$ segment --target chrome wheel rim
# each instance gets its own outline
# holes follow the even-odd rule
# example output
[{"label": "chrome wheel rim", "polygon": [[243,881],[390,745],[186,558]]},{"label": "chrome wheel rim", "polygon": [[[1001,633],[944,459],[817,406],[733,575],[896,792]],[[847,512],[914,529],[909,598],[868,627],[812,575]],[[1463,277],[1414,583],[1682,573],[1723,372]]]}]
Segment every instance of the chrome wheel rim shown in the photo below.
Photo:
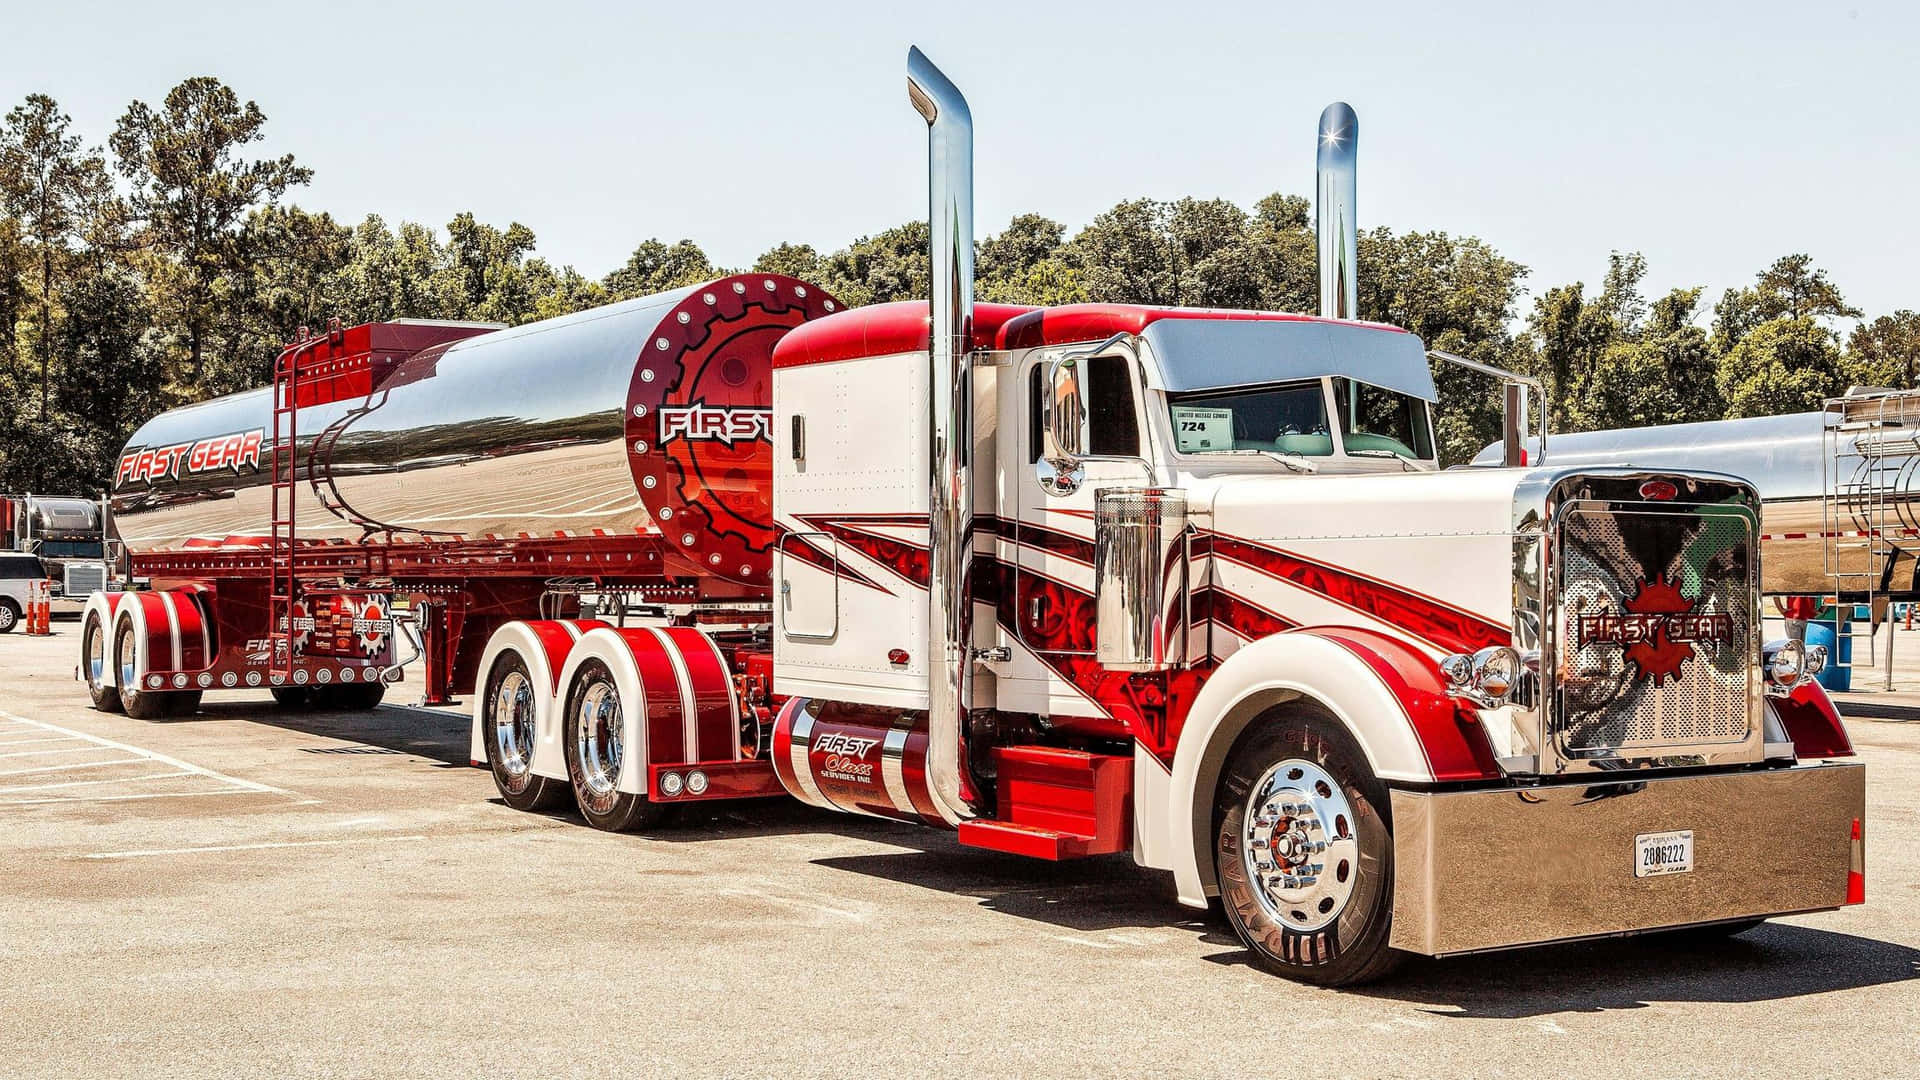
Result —
[{"label": "chrome wheel rim", "polygon": [[130,688],[136,686],[136,651],[134,645],[134,636],[131,632],[121,636],[118,646],[118,662],[120,686]]},{"label": "chrome wheel rim", "polygon": [[603,680],[592,683],[580,697],[576,712],[575,756],[580,768],[582,783],[589,793],[597,798],[612,794],[617,783],[622,759],[621,711],[617,689],[609,682]]},{"label": "chrome wheel rim", "polygon": [[1351,898],[1358,878],[1359,850],[1352,807],[1339,783],[1317,763],[1291,758],[1275,764],[1262,775],[1248,799],[1242,830],[1241,859],[1254,896],[1267,915],[1280,925],[1303,933],[1321,929],[1338,918]]},{"label": "chrome wheel rim", "polygon": [[0,630],[10,630],[13,626],[17,617],[12,607],[0,602]]},{"label": "chrome wheel rim", "polygon": [[88,625],[86,647],[89,681],[97,687],[102,683],[105,666],[105,654],[103,636],[99,623],[91,620]]},{"label": "chrome wheel rim", "polygon": [[491,702],[497,759],[503,774],[517,779],[530,773],[535,740],[535,708],[531,684],[520,671],[512,671],[501,680]]}]

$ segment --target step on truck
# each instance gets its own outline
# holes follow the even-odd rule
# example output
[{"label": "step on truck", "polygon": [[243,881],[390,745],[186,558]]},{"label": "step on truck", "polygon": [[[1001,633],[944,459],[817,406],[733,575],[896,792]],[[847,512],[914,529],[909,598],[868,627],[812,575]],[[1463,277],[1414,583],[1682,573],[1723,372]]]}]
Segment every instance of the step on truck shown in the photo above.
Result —
[{"label": "step on truck", "polygon": [[289,707],[369,707],[410,668],[427,702],[471,695],[473,759],[521,811],[571,807],[598,829],[655,828],[676,804],[787,795],[814,806],[949,829],[960,846],[1053,861],[1122,854],[1167,872],[1182,904],[1219,907],[1259,965],[1301,980],[1340,985],[1380,977],[1404,954],[1445,955],[1682,927],[1729,934],[1774,917],[1862,901],[1863,776],[1834,707],[1811,678],[1822,658],[1794,643],[1762,644],[1755,488],[1730,474],[1555,464],[1549,452],[1522,464],[1527,380],[1484,368],[1507,382],[1508,454],[1495,466],[1441,471],[1433,442],[1433,357],[1412,333],[1355,320],[1354,114],[1331,106],[1319,134],[1322,312],[1312,315],[1095,304],[1037,307],[973,302],[972,117],[955,85],[914,49],[907,88],[930,138],[931,299],[845,310],[820,287],[778,274],[744,274],[511,329],[416,321],[327,329],[287,348],[270,387],[162,414],[133,435],[114,478],[116,522],[149,589],[89,601],[79,672],[99,706],[150,717],[193,708],[203,690],[263,688]]}]

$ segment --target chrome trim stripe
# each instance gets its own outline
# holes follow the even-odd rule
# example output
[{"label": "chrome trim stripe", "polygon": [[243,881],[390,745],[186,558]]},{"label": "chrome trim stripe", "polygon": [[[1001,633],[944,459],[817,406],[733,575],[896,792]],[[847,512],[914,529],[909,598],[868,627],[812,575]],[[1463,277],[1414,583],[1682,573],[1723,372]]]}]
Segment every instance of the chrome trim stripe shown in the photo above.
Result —
[{"label": "chrome trim stripe", "polygon": [[823,809],[840,809],[825,798],[812,774],[809,763],[811,738],[816,718],[803,707],[798,709],[790,730],[790,764],[797,782],[805,794],[805,801]]},{"label": "chrome trim stripe", "polygon": [[181,670],[183,661],[183,652],[178,612],[171,594],[162,590],[157,595],[166,611],[168,621],[171,656],[171,665],[170,670],[177,671]]},{"label": "chrome trim stripe", "polygon": [[695,762],[703,759],[699,743],[697,704],[690,673],[676,644],[659,627],[647,627],[649,633],[658,640],[674,672],[678,686],[682,714],[683,754],[687,762]]},{"label": "chrome trim stripe", "polygon": [[904,715],[897,719],[884,738],[881,747],[881,774],[884,787],[895,809],[918,818],[920,812],[914,805],[907,790],[903,767],[903,756],[912,725],[911,715]]}]

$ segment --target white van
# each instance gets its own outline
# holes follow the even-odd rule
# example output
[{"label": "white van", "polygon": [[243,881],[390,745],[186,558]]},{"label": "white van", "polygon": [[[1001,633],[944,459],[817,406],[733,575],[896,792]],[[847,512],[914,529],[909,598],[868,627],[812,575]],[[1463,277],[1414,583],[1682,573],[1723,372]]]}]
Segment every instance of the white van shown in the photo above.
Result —
[{"label": "white van", "polygon": [[0,552],[0,633],[11,632],[20,624],[26,612],[30,583],[47,578],[47,571],[39,558],[31,554]]}]

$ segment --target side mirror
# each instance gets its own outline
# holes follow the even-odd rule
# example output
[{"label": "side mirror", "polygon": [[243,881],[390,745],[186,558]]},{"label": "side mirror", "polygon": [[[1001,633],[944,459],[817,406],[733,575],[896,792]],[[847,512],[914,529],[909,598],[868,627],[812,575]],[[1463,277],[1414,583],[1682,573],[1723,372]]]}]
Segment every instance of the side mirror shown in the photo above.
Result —
[{"label": "side mirror", "polygon": [[[1549,423],[1545,386],[1540,380],[1441,350],[1428,350],[1429,359],[1444,361],[1499,380],[1503,383],[1502,456],[1504,466],[1513,467],[1529,464],[1538,465],[1546,459]],[[1527,459],[1525,442],[1528,426],[1528,409],[1530,398],[1538,404],[1538,437],[1537,452],[1530,463]]]},{"label": "side mirror", "polygon": [[1043,425],[1043,455],[1061,474],[1073,472],[1084,452],[1087,417],[1080,376],[1081,370],[1077,356],[1068,355],[1053,360],[1047,367]]}]

